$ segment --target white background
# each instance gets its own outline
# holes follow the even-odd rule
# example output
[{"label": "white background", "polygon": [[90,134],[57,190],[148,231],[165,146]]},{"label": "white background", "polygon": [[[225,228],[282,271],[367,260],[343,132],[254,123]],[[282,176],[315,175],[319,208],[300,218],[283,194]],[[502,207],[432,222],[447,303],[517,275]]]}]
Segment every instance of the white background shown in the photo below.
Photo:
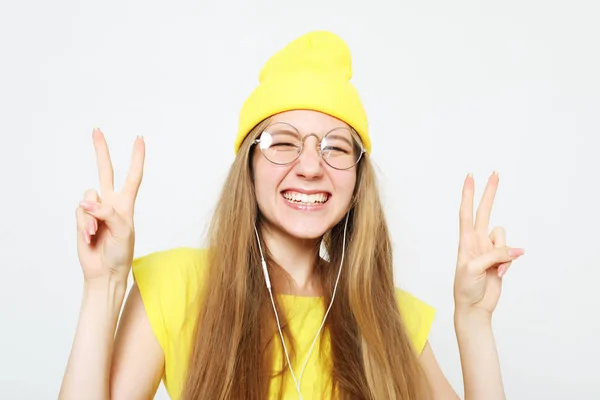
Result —
[{"label": "white background", "polygon": [[[76,325],[83,279],[76,255],[75,208],[86,187],[98,188],[91,134],[94,125],[103,129],[111,147],[118,185],[123,182],[135,135],[144,134],[147,145],[146,173],[137,208],[137,255],[176,246],[197,246],[232,157],[238,109],[255,85],[261,64],[289,41],[313,29],[330,29],[346,39],[354,56],[354,81],[370,116],[373,144],[372,158],[380,170],[382,188],[395,246],[398,284],[438,309],[430,340],[441,365],[457,392],[463,394],[459,357],[452,324],[453,307],[452,288],[457,239],[457,216],[463,177],[473,171],[479,192],[493,169],[500,172],[501,182],[492,222],[506,227],[510,245],[525,247],[527,254],[510,269],[494,322],[507,396],[511,399],[600,399],[599,367],[600,351],[599,241],[600,105],[599,7],[594,1],[441,1],[435,2],[359,1],[174,1],[157,3],[145,1],[42,1],[4,2],[0,8],[0,212],[0,399],[56,399]],[[162,388],[156,398],[168,398]]]}]

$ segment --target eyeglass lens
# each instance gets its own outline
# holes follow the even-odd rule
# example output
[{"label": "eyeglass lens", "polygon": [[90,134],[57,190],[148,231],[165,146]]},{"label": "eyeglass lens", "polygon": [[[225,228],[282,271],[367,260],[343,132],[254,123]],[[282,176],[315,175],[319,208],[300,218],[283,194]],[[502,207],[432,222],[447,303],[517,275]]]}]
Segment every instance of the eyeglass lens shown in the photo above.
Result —
[{"label": "eyeglass lens", "polygon": [[[302,137],[296,128],[286,123],[274,123],[265,129],[259,138],[259,146],[264,156],[271,162],[275,164],[282,165],[289,164],[299,157],[303,145],[303,141]],[[320,145],[320,153],[323,159],[332,167],[338,169],[346,169],[350,168],[356,164],[362,155],[362,147],[356,136],[350,129],[341,127],[328,132],[321,140]]]}]

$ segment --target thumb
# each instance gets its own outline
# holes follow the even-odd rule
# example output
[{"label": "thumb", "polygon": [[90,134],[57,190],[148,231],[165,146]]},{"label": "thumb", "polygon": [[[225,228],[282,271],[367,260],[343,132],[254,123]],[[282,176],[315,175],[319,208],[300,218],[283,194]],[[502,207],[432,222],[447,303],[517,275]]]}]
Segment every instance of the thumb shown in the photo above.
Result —
[{"label": "thumb", "polygon": [[515,248],[504,246],[500,247],[497,247],[490,251],[480,256],[469,261],[466,266],[469,271],[470,272],[477,275],[482,274],[489,268],[514,260],[524,254],[524,249],[520,248]]},{"label": "thumb", "polygon": [[125,221],[115,210],[112,206],[105,204],[92,201],[81,201],[79,204],[82,209],[89,214],[96,218],[100,221],[104,222],[111,234],[116,237],[123,238],[129,235],[130,229]]}]

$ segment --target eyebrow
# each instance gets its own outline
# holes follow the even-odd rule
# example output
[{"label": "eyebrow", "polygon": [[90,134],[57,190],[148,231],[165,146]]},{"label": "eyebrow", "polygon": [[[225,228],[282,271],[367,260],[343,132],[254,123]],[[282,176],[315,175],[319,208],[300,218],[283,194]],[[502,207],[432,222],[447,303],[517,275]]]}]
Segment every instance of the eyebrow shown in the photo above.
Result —
[{"label": "eyebrow", "polygon": [[[348,130],[349,134],[353,137],[356,135],[352,129],[344,126],[335,127],[325,132],[320,134],[316,132],[309,132],[302,134],[294,125],[293,129],[289,127],[284,127],[276,129],[276,133],[297,136],[299,135],[302,140],[309,135],[315,135],[321,140],[327,135],[329,134],[331,138],[338,139],[345,141],[349,146],[354,147],[353,141],[344,136],[337,134],[332,134],[331,132],[341,129]],[[275,122],[275,124],[280,124],[286,125],[289,123],[281,122]]]},{"label": "eyebrow", "polygon": [[354,146],[352,142],[346,137],[341,135],[332,134],[331,133],[329,137],[336,139],[340,139],[346,142],[349,146],[353,147]]},{"label": "eyebrow", "polygon": [[297,132],[289,128],[279,128],[281,129],[276,129],[274,133],[281,134],[285,134],[297,136],[298,134]]}]

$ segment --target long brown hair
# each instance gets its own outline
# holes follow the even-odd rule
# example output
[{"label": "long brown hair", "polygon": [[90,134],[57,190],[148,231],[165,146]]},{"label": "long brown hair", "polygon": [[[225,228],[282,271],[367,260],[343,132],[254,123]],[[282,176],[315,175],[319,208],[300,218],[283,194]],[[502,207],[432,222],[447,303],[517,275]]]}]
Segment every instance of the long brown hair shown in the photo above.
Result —
[{"label": "long brown hair", "polygon": [[[270,380],[273,376],[273,346],[280,345],[269,297],[260,265],[260,256],[254,230],[254,222],[261,223],[254,191],[251,163],[253,139],[263,130],[268,121],[264,121],[251,132],[243,143],[225,181],[208,233],[208,269],[202,293],[200,313],[198,317],[182,396],[183,400],[210,399],[218,400],[233,399],[262,400],[268,397]],[[367,156],[357,166],[357,183],[349,216],[344,267],[333,304],[320,339],[330,338],[332,390],[336,399],[424,399],[426,384],[414,350],[404,328],[397,304],[393,276],[392,249],[373,169]],[[344,225],[343,219],[323,237],[331,265],[340,265]],[[316,259],[326,305],[331,299],[338,268],[327,268],[325,262]],[[287,341],[292,342],[281,312],[280,318]],[[285,360],[281,360],[281,374],[287,373]],[[277,268],[267,256],[270,270]]]}]

